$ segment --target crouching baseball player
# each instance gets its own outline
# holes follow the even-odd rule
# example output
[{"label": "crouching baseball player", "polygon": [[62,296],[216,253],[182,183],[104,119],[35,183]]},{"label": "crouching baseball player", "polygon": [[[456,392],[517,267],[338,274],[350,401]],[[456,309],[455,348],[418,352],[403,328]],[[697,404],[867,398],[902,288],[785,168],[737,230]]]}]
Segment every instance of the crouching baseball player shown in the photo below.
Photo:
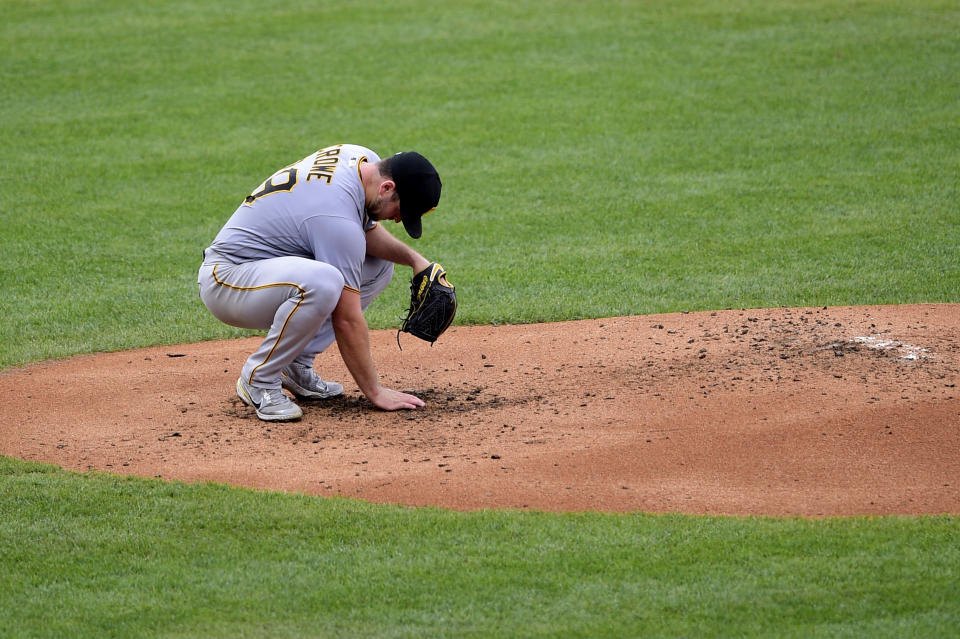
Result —
[{"label": "crouching baseball player", "polygon": [[[268,331],[258,349],[245,361],[236,384],[237,395],[264,421],[299,420],[303,410],[280,389],[285,388],[297,397],[321,399],[341,395],[343,385],[322,379],[314,370],[314,358],[336,340],[343,360],[362,393],[375,405],[383,410],[414,409],[425,405],[417,396],[382,387],[370,353],[368,329],[363,312],[392,279],[394,264],[410,266],[415,274],[410,312],[403,329],[432,342],[452,321],[457,301],[440,268],[388,232],[379,222],[390,220],[401,222],[411,238],[421,237],[421,216],[438,206],[442,183],[433,165],[417,152],[404,152],[382,159],[368,148],[347,143],[324,148],[273,174],[248,195],[205,251],[198,277],[200,298],[213,315],[229,325]],[[424,294],[435,286],[440,293],[447,293],[440,302],[424,304]],[[419,315],[432,305],[427,329],[407,328],[406,323],[420,324]]]}]

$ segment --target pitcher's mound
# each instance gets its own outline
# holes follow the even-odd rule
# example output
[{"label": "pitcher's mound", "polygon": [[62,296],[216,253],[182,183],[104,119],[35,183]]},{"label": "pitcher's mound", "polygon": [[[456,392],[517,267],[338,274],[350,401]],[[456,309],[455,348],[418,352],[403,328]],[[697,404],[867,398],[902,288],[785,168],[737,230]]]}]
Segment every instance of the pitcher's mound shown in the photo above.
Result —
[{"label": "pitcher's mound", "polygon": [[372,332],[372,348],[384,385],[418,394],[428,403],[424,410],[381,413],[360,397],[334,346],[316,361],[321,376],[346,384],[342,399],[300,403],[306,416],[299,422],[267,425],[235,397],[234,385],[244,358],[260,343],[257,338],[153,348],[42,363],[0,372],[0,394],[7,399],[0,421],[0,454],[65,466],[188,481],[210,480],[245,486],[412,505],[432,505],[457,509],[505,508],[820,516],[875,514],[960,513],[960,396],[956,387],[960,357],[960,304],[887,307],[843,307],[682,313],[548,324],[451,328],[433,348],[405,334],[400,352],[393,331]]}]

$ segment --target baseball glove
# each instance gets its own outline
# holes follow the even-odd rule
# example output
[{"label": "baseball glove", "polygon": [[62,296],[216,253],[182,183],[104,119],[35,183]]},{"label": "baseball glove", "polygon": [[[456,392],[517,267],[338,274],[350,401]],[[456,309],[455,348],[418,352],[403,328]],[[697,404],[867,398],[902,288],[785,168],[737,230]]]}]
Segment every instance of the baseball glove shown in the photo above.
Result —
[{"label": "baseball glove", "polygon": [[407,332],[432,344],[449,326],[454,318],[457,308],[457,300],[454,287],[447,281],[445,268],[436,263],[431,263],[426,269],[414,275],[411,281],[411,302],[406,317],[403,321],[397,334],[398,346],[400,332]]}]

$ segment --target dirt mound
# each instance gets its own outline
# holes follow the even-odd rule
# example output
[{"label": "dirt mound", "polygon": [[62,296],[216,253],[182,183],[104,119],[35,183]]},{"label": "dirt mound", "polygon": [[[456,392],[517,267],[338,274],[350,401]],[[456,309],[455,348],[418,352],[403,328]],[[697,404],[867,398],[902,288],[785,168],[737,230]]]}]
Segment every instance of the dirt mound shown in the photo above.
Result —
[{"label": "dirt mound", "polygon": [[318,358],[317,369],[324,377],[345,382],[347,394],[335,400],[302,403],[306,417],[295,424],[264,424],[234,396],[234,384],[242,362],[260,341],[254,338],[84,356],[0,372],[0,393],[19,400],[7,403],[0,419],[0,453],[70,468],[193,481],[209,480],[251,487],[359,498],[376,502],[439,506],[463,510],[506,507],[562,511],[593,510],[820,516],[960,512],[960,406],[956,386],[960,364],[960,305],[744,310],[670,314],[548,324],[452,328],[433,348],[408,336],[399,352],[393,331],[372,332],[372,350],[385,384],[420,394],[428,406],[415,412],[381,413],[360,396],[334,347]]}]

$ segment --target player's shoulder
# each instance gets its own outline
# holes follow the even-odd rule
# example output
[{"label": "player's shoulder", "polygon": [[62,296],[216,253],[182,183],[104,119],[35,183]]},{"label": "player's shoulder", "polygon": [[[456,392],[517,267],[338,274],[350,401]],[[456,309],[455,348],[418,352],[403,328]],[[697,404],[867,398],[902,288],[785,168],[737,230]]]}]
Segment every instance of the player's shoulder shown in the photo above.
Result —
[{"label": "player's shoulder", "polygon": [[341,166],[347,169],[351,173],[355,172],[359,178],[359,169],[361,164],[366,162],[373,163],[379,162],[381,158],[376,152],[369,148],[361,145],[349,144],[343,144],[341,147],[340,160]]},{"label": "player's shoulder", "polygon": [[327,146],[320,149],[306,159],[312,159],[316,157],[336,157],[342,164],[349,165],[351,162],[356,164],[362,161],[379,162],[381,158],[376,152],[368,147],[362,145],[347,143],[341,143],[333,145]]},{"label": "player's shoulder", "polygon": [[378,162],[380,159],[379,155],[374,151],[368,147],[361,145],[346,143],[339,145],[342,149],[341,154],[344,157],[350,159],[359,159],[363,158],[367,161]]}]

